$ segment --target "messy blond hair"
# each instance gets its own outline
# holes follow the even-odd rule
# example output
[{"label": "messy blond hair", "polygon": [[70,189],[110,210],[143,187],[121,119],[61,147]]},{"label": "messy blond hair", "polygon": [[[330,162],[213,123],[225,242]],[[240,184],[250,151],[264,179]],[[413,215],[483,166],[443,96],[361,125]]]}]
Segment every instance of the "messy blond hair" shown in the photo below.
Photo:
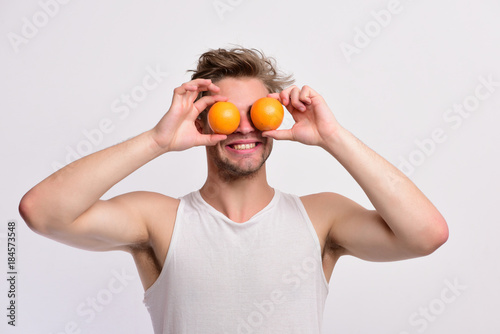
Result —
[{"label": "messy blond hair", "polygon": [[[255,49],[249,49],[240,47],[229,49],[212,49],[204,53],[200,56],[196,70],[191,70],[188,72],[193,72],[192,79],[202,78],[206,79],[210,79],[215,83],[227,77],[236,78],[247,77],[260,79],[270,93],[274,93],[279,92],[290,85],[294,82],[292,75],[287,75],[277,70],[275,58],[270,57],[266,57],[262,51]],[[198,99],[205,95],[206,91],[199,94]]]}]

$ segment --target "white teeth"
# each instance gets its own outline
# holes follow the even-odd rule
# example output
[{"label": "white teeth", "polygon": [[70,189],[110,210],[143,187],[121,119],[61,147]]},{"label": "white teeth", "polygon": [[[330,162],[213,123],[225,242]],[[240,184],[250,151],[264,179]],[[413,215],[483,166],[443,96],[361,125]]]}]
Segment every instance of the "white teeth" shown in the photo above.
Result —
[{"label": "white teeth", "polygon": [[251,143],[249,144],[237,144],[233,145],[233,148],[237,150],[246,150],[254,148],[256,145],[255,143]]}]

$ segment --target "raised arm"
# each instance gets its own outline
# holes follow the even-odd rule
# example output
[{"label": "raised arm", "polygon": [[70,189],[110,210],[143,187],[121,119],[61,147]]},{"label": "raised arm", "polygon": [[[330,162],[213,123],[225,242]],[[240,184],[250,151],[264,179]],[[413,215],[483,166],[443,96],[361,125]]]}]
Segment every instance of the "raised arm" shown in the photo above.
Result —
[{"label": "raised arm", "polygon": [[446,222],[440,213],[421,191],[399,170],[356,138],[338,123],[322,97],[308,86],[301,88],[293,86],[278,94],[271,94],[286,106],[296,122],[291,129],[271,131],[263,134],[278,139],[294,140],[309,145],[316,145],[322,147],[340,162],[362,188],[376,210],[368,210],[341,195],[330,193],[317,194],[306,197],[303,200],[310,210],[315,211],[315,216],[324,217],[329,231],[329,243],[338,246],[344,253],[374,261],[386,261],[403,259],[430,254],[445,242],[449,236]]},{"label": "raised arm", "polygon": [[20,203],[19,210],[21,215],[31,229],[45,236],[76,247],[92,250],[102,250],[123,249],[148,242],[151,229],[147,226],[155,217],[158,206],[174,211],[178,201],[162,195],[144,192],[137,192],[125,194],[106,201],[99,198],[114,185],[139,168],[153,159],[167,152],[184,150],[197,145],[212,145],[226,137],[222,135],[203,135],[196,129],[195,121],[200,112],[209,105],[224,98],[217,95],[204,97],[195,103],[193,102],[200,91],[208,90],[215,94],[220,90],[210,80],[198,79],[175,88],[171,108],[154,128],[124,142],[79,159],[56,172],[38,184],[25,194]]}]

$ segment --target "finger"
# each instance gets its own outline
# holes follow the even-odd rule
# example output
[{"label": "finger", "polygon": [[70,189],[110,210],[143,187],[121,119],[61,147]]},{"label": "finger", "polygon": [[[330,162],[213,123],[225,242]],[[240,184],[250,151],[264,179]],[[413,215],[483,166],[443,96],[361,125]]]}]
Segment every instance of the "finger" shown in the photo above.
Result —
[{"label": "finger", "polygon": [[288,105],[290,101],[290,92],[297,86],[293,85],[285,89],[281,92],[280,93],[280,98],[282,102],[283,105],[288,106]]},{"label": "finger", "polygon": [[265,137],[269,137],[278,140],[293,140],[293,136],[292,131],[291,129],[287,129],[283,130],[274,130],[266,131],[262,132],[262,136]]},{"label": "finger", "polygon": [[220,91],[219,87],[212,83],[210,79],[195,79],[195,80],[185,83],[175,89],[174,90],[173,100],[173,104],[184,105],[188,104],[192,104],[198,97],[200,92],[209,90],[215,94]]},{"label": "finger", "polygon": [[310,88],[309,86],[305,85],[302,89],[299,95],[299,99],[305,104],[311,104],[312,100],[310,99],[315,95],[315,91]]},{"label": "finger", "polygon": [[227,97],[219,95],[209,95],[201,98],[197,101],[194,104],[195,107],[199,112],[200,113],[208,107],[220,101],[227,101],[228,99]]},{"label": "finger", "polygon": [[285,91],[281,91],[283,92],[280,92],[280,99],[283,105],[288,106],[289,102],[289,95],[288,95],[289,93]]},{"label": "finger", "polygon": [[213,93],[218,93],[220,90],[220,86],[219,88],[216,84],[212,83],[207,87],[207,91],[208,90]]},{"label": "finger", "polygon": [[211,79],[194,79],[194,80],[184,83],[181,86],[174,89],[174,93],[178,95],[183,95],[187,92],[196,92],[209,90],[213,92],[217,92],[221,89],[219,87],[212,83]]},{"label": "finger", "polygon": [[190,91],[194,91],[198,90],[199,85],[202,84],[208,85],[210,83],[203,81],[198,81],[194,80],[189,82],[184,83],[180,86],[174,89],[174,94],[179,95],[183,95],[187,92]]},{"label": "finger", "polygon": [[188,91],[192,90],[193,89],[192,86],[190,86],[186,84],[182,84],[182,85],[174,89],[173,94],[174,92],[174,97],[183,95]]},{"label": "finger", "polygon": [[291,91],[290,96],[292,106],[298,110],[303,111],[307,110],[306,109],[305,105],[301,102],[299,98],[300,94],[300,90],[297,88],[295,88]]},{"label": "finger", "polygon": [[272,98],[279,100],[278,101],[282,102],[281,99],[280,94],[278,93],[271,93],[266,96]]},{"label": "finger", "polygon": [[196,86],[196,90],[197,92],[204,91],[209,91],[213,93],[218,93],[221,89],[209,79],[196,79],[190,82],[189,81],[189,85],[194,86]]},{"label": "finger", "polygon": [[206,88],[211,85],[213,84],[211,79],[207,79],[199,78],[190,81],[186,83],[187,85],[192,86],[199,88]]},{"label": "finger", "polygon": [[283,104],[282,100],[279,93],[271,93],[266,96],[269,98],[276,99],[278,101],[282,104]]},{"label": "finger", "polygon": [[226,139],[228,135],[218,134],[204,134],[200,136],[200,140],[197,146],[213,146],[215,145],[221,141]]}]

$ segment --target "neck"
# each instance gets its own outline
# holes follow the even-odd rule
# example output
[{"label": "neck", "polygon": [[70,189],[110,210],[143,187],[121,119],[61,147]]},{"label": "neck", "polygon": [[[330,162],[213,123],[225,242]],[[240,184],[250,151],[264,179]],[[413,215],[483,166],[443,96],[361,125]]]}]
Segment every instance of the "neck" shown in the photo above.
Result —
[{"label": "neck", "polygon": [[265,164],[257,172],[249,177],[244,177],[229,179],[223,177],[218,173],[209,171],[207,179],[200,192],[205,201],[233,221],[241,223],[246,221],[267,206],[274,196],[274,190],[267,182]]}]

